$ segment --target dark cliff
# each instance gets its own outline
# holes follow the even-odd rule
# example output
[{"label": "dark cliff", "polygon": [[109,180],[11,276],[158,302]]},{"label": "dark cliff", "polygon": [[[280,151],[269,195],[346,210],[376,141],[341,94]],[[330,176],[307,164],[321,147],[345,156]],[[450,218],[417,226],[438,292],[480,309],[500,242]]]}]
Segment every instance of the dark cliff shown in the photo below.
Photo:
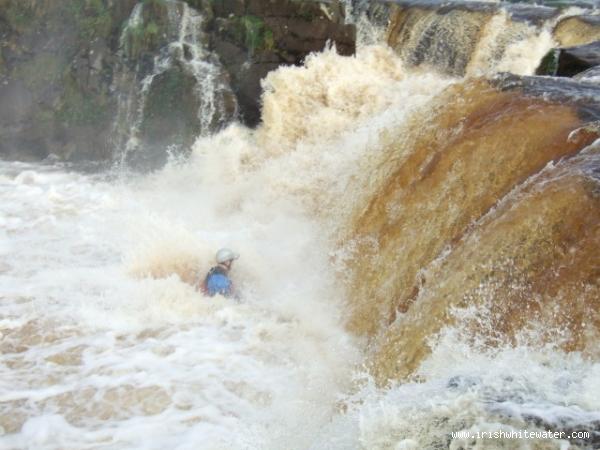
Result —
[{"label": "dark cliff", "polygon": [[[190,72],[193,58],[187,41],[170,27],[172,11],[182,13],[183,2],[174,0],[0,0],[0,157],[15,159],[42,159],[52,154],[64,160],[109,160],[119,145],[115,122],[130,120],[137,124],[122,123],[121,126],[137,126],[141,143],[156,142],[163,148],[172,140],[187,147],[200,131],[214,131],[236,117],[248,125],[256,125],[260,119],[260,80],[270,71],[283,64],[300,64],[307,54],[323,49],[327,42],[335,43],[340,54],[354,53],[355,28],[344,24],[343,10],[337,1],[283,0],[188,0],[189,9],[202,18],[199,44],[207,54],[201,60],[214,65],[222,107],[203,129],[196,118],[198,109],[205,107],[198,82],[202,75]],[[134,118],[129,110],[127,120],[122,117],[124,98],[133,95],[128,108],[141,110],[140,117]],[[155,75],[144,98],[129,91],[141,90],[143,80],[150,74]],[[137,4],[142,6],[139,23],[129,23]],[[169,60],[169,70],[157,69],[157,64]],[[164,55],[178,51],[181,55]]]}]

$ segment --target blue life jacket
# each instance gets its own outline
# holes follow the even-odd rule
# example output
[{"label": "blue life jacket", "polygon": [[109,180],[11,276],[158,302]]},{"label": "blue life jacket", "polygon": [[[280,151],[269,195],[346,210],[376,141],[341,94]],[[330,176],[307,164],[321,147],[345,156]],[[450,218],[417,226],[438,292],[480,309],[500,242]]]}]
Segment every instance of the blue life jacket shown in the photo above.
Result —
[{"label": "blue life jacket", "polygon": [[210,270],[206,277],[204,285],[205,294],[211,296],[218,294],[220,294],[227,297],[232,295],[233,288],[231,280],[228,277],[226,272],[223,268],[216,266]]}]

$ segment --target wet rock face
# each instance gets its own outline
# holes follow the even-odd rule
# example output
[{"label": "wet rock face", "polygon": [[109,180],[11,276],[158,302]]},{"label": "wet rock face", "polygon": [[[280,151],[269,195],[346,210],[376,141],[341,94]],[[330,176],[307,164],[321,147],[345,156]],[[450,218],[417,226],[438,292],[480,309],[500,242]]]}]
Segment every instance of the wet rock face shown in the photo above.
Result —
[{"label": "wet rock face", "polygon": [[600,17],[592,14],[582,14],[584,15],[573,16],[562,19],[556,26],[553,33],[557,41],[564,47],[568,47],[587,44],[600,39]]},{"label": "wet rock face", "polygon": [[260,121],[260,101],[261,89],[260,82],[268,72],[283,64],[300,64],[309,53],[323,50],[328,40],[334,43],[339,53],[345,55],[353,54],[355,50],[355,28],[350,25],[344,25],[343,12],[340,2],[299,1],[287,0],[215,0],[213,4],[215,17],[211,45],[218,54],[221,61],[231,75],[232,87],[239,101],[241,120],[252,127]]},{"label": "wet rock face", "polygon": [[[357,266],[358,282],[353,288],[353,328],[365,334],[373,333],[376,352],[371,368],[381,384],[410,375],[430,353],[429,340],[447,326],[456,324],[486,339],[491,334],[508,343],[525,328],[530,317],[537,317],[544,326],[539,338],[541,342],[552,341],[555,329],[568,329],[569,340],[560,345],[566,351],[586,351],[597,348],[598,321],[587,322],[598,306],[597,253],[600,245],[599,222],[597,122],[600,117],[600,91],[598,86],[563,78],[522,77],[506,74],[490,80],[471,80],[452,86],[438,97],[439,112],[418,118],[419,127],[411,128],[411,140],[397,145],[398,137],[390,135],[390,151],[398,152],[405,144],[408,152],[393,170],[386,168],[389,179],[357,217],[353,238],[364,235],[378,240],[377,259],[365,258],[364,265]],[[452,312],[453,308],[481,308],[473,322]],[[493,311],[491,323],[478,330],[483,311]],[[457,123],[466,124],[459,134],[432,136],[437,133],[455,132]],[[386,321],[382,316],[387,311],[401,311]],[[447,204],[457,200],[457,215]],[[416,217],[426,208],[427,221]],[[526,306],[528,315],[515,313]],[[403,205],[398,213],[392,214],[396,205]],[[418,228],[417,236],[405,232]],[[460,104],[445,99],[461,98]],[[566,268],[559,276],[556,267]],[[451,387],[461,388],[458,380]],[[474,229],[464,225],[478,223]],[[431,119],[436,124],[428,129]]]},{"label": "wet rock face", "polygon": [[550,50],[544,57],[536,70],[536,75],[544,75],[566,77],[573,77],[583,72],[590,70],[600,64],[600,41],[596,41],[589,44],[563,48],[558,48]]},{"label": "wet rock face", "polygon": [[[39,159],[52,154],[66,160],[111,159],[114,150],[113,131],[119,95],[123,93],[119,79],[125,71],[136,72],[139,81],[154,70],[155,59],[176,39],[168,25],[170,5],[163,0],[144,0],[142,25],[131,28],[123,40],[123,31],[138,1],[134,0],[46,0],[42,1],[0,0],[0,158]],[[309,52],[322,50],[327,41],[334,42],[341,54],[354,53],[354,28],[343,24],[342,9],[338,1],[284,0],[185,0],[188,5],[201,13],[205,20],[202,32],[207,38],[206,47],[217,54],[223,66],[219,86],[232,85],[236,99],[220,87],[228,121],[238,112],[241,120],[250,125],[258,123],[260,116],[260,80],[270,71],[282,64],[299,64]],[[163,114],[156,111],[144,117],[143,132],[147,142],[154,137],[161,142],[178,135],[177,144],[187,145],[196,127],[197,109],[185,106],[185,113]],[[153,85],[149,105],[163,103],[164,97]],[[174,131],[170,133],[153,132],[168,126],[161,123],[163,119]],[[190,77],[188,73],[180,75],[183,85],[193,89],[186,81]],[[166,102],[168,106],[182,97],[178,94]],[[221,120],[213,129],[223,125]]]},{"label": "wet rock face", "polygon": [[113,103],[111,89],[112,73],[118,41],[114,38],[135,1],[106,2],[100,1],[81,2],[72,0],[27,2],[19,0],[0,0],[0,100],[0,157],[24,159],[39,159],[54,153],[64,159],[102,159],[111,155],[106,143]]},{"label": "wet rock face", "polygon": [[600,83],[600,66],[595,66],[591,68],[572,77],[576,80],[589,83]]},{"label": "wet rock face", "polygon": [[524,22],[537,26],[541,26],[545,22],[557,16],[559,12],[555,8],[539,6],[539,4],[531,5],[519,3],[514,3],[516,4],[507,5],[506,8],[512,20]]},{"label": "wet rock face", "polygon": [[194,77],[189,74],[180,66],[175,66],[154,78],[150,91],[141,128],[145,143],[145,147],[154,147],[156,151],[152,152],[152,148],[146,148],[142,154],[150,158],[156,155],[164,155],[160,150],[166,148],[171,144],[179,146],[190,146],[196,134],[199,130],[199,122],[197,118],[197,112],[200,106],[195,96],[190,94],[194,89],[196,81]]},{"label": "wet rock face", "polygon": [[212,13],[210,5],[199,3],[198,10],[179,0],[159,1],[137,3],[131,14],[120,37],[119,65],[116,84],[118,103],[114,137],[115,160],[125,162],[134,168],[145,170],[162,168],[169,154],[188,154],[196,137],[208,135],[221,129],[237,116],[237,101],[230,87],[229,76],[210,47],[210,30]]},{"label": "wet rock face", "polygon": [[556,75],[570,77],[600,64],[600,40],[589,44],[561,49],[558,53],[557,68]]},{"label": "wet rock face", "polygon": [[532,98],[543,98],[550,101],[572,105],[577,107],[579,116],[588,121],[593,121],[600,120],[600,89],[596,86],[583,84],[575,80],[560,78],[555,78],[528,76],[523,77],[510,74],[501,74],[488,81],[491,85],[503,91],[519,90],[522,94]]},{"label": "wet rock face", "polygon": [[528,23],[534,25],[540,25],[545,21],[557,16],[558,12],[556,8],[518,3],[512,4],[508,3],[504,4],[485,2],[456,0],[449,2],[441,2],[434,0],[395,0],[391,1],[385,1],[375,2],[367,8],[372,12],[381,11],[381,5],[393,5],[401,9],[418,8],[437,11],[440,14],[447,14],[452,11],[461,11],[471,13],[494,13],[502,9],[506,10],[511,19],[515,21]]},{"label": "wet rock face", "polygon": [[[543,58],[530,43],[546,41],[546,30],[552,29],[553,39],[563,47],[573,47],[592,43],[600,39],[600,19],[591,9],[576,16],[568,16],[559,20],[565,5],[547,2],[549,6],[503,2],[497,3],[454,0],[441,2],[436,0],[380,0],[367,7],[366,12],[375,22],[386,26],[388,43],[404,61],[413,66],[426,65],[444,73],[458,76],[487,74],[490,67],[496,72],[508,71],[524,75],[533,71],[525,61],[509,68],[505,65],[509,59],[514,62],[520,52],[519,43],[529,47],[533,58]],[[547,54],[535,73],[542,75],[557,75],[557,50]],[[382,5],[388,5],[387,12],[381,13]],[[586,61],[584,69],[590,67]]]}]

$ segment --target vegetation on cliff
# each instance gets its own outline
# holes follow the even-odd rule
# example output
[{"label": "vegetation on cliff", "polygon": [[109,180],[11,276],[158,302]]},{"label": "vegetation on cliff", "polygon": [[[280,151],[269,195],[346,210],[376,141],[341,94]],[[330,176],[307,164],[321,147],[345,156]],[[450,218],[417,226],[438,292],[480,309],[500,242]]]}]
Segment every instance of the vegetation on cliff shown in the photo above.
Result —
[{"label": "vegetation on cliff", "polygon": [[[152,68],[154,58],[168,43],[177,39],[169,27],[169,5],[163,0],[124,0],[117,2],[104,0],[0,0],[0,100],[16,97],[25,101],[0,103],[0,116],[8,118],[0,127],[0,155],[19,158],[38,157],[53,153],[64,158],[105,158],[110,155],[111,121],[115,114],[119,87],[115,82],[118,72],[125,70],[148,72]],[[328,40],[336,41],[341,52],[350,53],[354,50],[354,29],[342,23],[340,10],[335,3],[322,4],[313,0],[264,2],[251,0],[186,0],[187,4],[201,12],[204,18],[203,26],[210,40],[209,44],[224,66],[241,110],[241,119],[251,125],[259,122],[260,80],[270,71],[282,64],[299,64],[309,52],[322,49]],[[148,103],[154,108],[151,117],[158,117],[156,105],[168,105],[182,96],[177,95],[169,100],[153,89],[151,94],[159,96]],[[140,20],[130,21],[132,12],[139,2],[143,5]],[[195,113],[182,119],[187,124],[196,119]],[[185,108],[190,115],[194,108]]]}]

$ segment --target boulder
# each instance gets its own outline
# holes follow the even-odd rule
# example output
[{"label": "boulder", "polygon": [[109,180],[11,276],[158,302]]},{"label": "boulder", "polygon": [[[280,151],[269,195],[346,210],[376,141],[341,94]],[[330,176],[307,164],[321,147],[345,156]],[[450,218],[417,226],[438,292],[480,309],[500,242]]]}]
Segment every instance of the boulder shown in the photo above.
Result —
[{"label": "boulder", "polygon": [[592,83],[600,83],[600,66],[595,66],[591,68],[574,76],[573,79],[583,82]]},{"label": "boulder", "polygon": [[556,40],[564,47],[568,47],[587,44],[600,39],[600,16],[587,14],[567,17],[559,21],[553,30],[553,34]]},{"label": "boulder", "polygon": [[600,41],[596,41],[589,44],[563,48],[552,49],[545,55],[540,64],[536,70],[536,75],[544,75],[566,77],[572,77],[593,67],[600,64]]},{"label": "boulder", "polygon": [[556,75],[559,76],[571,77],[577,74],[600,64],[600,41],[596,41],[586,45],[565,48],[561,48],[558,53]]},{"label": "boulder", "polygon": [[548,21],[558,16],[559,10],[555,8],[537,5],[532,5],[520,3],[514,3],[516,4],[506,5],[506,9],[513,21],[525,22],[535,26],[543,26]]}]

